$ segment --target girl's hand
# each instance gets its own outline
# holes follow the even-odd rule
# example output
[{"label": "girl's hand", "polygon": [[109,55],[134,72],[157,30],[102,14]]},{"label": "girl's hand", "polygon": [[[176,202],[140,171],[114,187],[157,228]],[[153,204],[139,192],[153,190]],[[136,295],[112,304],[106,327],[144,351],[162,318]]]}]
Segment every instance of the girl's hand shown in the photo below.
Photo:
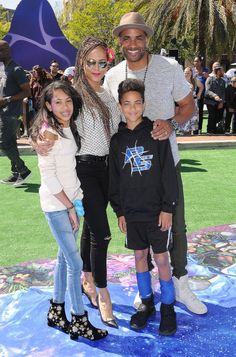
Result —
[{"label": "girl's hand", "polygon": [[122,233],[126,233],[127,230],[126,225],[126,221],[124,216],[120,216],[118,219],[118,224],[119,228]]},{"label": "girl's hand", "polygon": [[166,231],[170,229],[172,225],[172,214],[170,213],[164,212],[162,210],[159,216],[159,218],[158,225],[160,226],[160,230],[162,231]]},{"label": "girl's hand", "polygon": [[79,220],[77,215],[76,212],[75,208],[73,207],[68,210],[68,213],[70,221],[73,231],[74,232],[78,231],[79,229]]}]

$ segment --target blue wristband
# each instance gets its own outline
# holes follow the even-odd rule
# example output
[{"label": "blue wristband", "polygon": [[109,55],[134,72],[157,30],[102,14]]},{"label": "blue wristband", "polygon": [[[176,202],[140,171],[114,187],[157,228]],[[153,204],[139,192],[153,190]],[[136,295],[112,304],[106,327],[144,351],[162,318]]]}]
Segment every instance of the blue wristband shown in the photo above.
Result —
[{"label": "blue wristband", "polygon": [[73,204],[75,209],[78,216],[80,217],[84,216],[84,210],[83,205],[81,200],[77,199],[73,202]]}]

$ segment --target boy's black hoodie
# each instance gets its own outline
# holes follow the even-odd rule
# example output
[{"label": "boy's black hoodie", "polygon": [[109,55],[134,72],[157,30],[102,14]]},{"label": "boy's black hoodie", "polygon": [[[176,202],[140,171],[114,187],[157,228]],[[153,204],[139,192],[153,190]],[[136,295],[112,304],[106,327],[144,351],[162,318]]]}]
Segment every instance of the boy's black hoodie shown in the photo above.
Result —
[{"label": "boy's black hoodie", "polygon": [[119,131],[111,139],[109,159],[110,181],[109,196],[112,207],[118,217],[124,215],[127,221],[131,222],[146,221],[152,221],[158,218],[160,211],[173,213],[175,208],[178,195],[178,189],[176,171],[169,142],[169,140],[165,140],[161,141],[152,139],[150,132],[152,131],[153,123],[148,118],[144,117],[142,122],[133,130],[128,129],[125,123],[121,122],[119,127]]}]

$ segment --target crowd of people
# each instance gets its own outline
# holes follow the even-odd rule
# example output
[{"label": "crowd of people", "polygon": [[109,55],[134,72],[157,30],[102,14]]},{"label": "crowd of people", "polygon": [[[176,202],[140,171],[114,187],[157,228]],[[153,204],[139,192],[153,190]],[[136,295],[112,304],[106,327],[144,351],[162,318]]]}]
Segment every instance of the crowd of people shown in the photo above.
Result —
[{"label": "crowd of people", "polygon": [[[232,76],[231,81],[226,88],[222,67],[216,63],[211,74],[202,65],[200,58],[196,57],[193,68],[189,67],[183,70],[176,60],[148,53],[148,40],[153,34],[153,29],[147,25],[140,13],[132,12],[124,15],[112,34],[117,37],[125,59],[109,70],[109,50],[107,44],[99,39],[90,36],[82,42],[78,51],[75,65],[60,73],[58,61],[52,61],[49,73],[37,64],[28,75],[11,60],[9,45],[4,41],[0,41],[0,59],[5,65],[5,81],[0,88],[0,146],[10,160],[12,167],[12,176],[0,182],[16,185],[22,184],[31,173],[19,156],[16,143],[16,121],[23,101],[26,115],[33,111],[30,133],[32,144],[38,155],[41,183],[39,194],[42,210],[58,246],[58,254],[54,277],[54,288],[47,318],[48,325],[60,328],[74,340],[81,336],[93,340],[106,337],[109,332],[94,327],[90,322],[82,301],[82,293],[86,295],[93,308],[99,311],[102,323],[111,328],[119,328],[119,322],[113,312],[112,300],[107,283],[107,250],[112,238],[106,211],[109,199],[117,217],[119,228],[126,236],[126,248],[134,250],[138,292],[136,297],[137,311],[131,316],[130,327],[136,330],[144,328],[155,311],[154,296],[151,282],[152,258],[158,266],[160,281],[161,319],[159,329],[160,335],[173,335],[177,329],[176,314],[174,310],[175,301],[184,304],[189,311],[198,314],[205,314],[208,308],[191,290],[188,283],[187,260],[187,242],[184,212],[184,197],[181,176],[181,167],[176,138],[176,131],[199,133],[202,129],[203,107],[206,103],[209,112],[208,133],[215,133],[226,106],[227,133],[229,132],[231,118],[234,114],[233,133],[235,129],[235,99],[236,77]],[[71,320],[67,319],[65,308],[65,294],[68,288],[71,308]],[[79,219],[84,213],[84,218],[79,251],[77,245]],[[196,102],[199,109],[199,120],[196,114]],[[81,270],[83,276],[80,284]]]},{"label": "crowd of people", "polygon": [[184,70],[185,77],[190,85],[196,105],[196,110],[192,118],[186,123],[178,128],[179,133],[186,134],[192,134],[194,135],[203,133],[203,109],[205,104],[208,113],[207,128],[206,134],[210,135],[223,134],[227,135],[236,134],[236,68],[228,70],[225,74],[223,66],[218,62],[214,62],[212,65],[212,72],[210,73],[209,69],[203,66],[203,59],[199,56],[193,60],[193,67],[186,67]]},{"label": "crowd of people", "polygon": [[[195,111],[192,117],[186,123],[178,125],[177,135],[193,135],[206,134],[211,135],[222,134],[228,135],[232,134],[236,134],[236,70],[231,69],[226,72],[220,62],[213,62],[211,74],[208,68],[203,66],[203,59],[199,56],[194,58],[192,66],[188,66],[184,68],[184,72],[185,78],[190,86],[195,103]],[[60,69],[59,62],[53,59],[48,71],[39,65],[34,65],[31,71],[25,71],[30,86],[31,96],[23,99],[22,123],[18,133],[18,137],[28,137],[29,129],[39,108],[40,97],[43,89],[50,83],[56,80],[66,80],[73,84],[75,73],[75,66],[68,67],[64,70]],[[207,115],[207,124],[206,133],[203,130],[203,122],[204,108]],[[178,111],[178,105],[175,110]]]}]

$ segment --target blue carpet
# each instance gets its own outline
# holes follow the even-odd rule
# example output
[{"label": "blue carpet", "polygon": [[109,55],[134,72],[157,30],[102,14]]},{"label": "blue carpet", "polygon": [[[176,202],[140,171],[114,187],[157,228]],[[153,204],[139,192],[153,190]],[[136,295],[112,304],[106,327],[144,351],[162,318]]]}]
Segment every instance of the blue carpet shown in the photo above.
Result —
[{"label": "blue carpet", "polygon": [[[236,265],[235,260],[236,224],[228,227],[223,226],[213,232],[206,231],[195,233],[189,237],[189,248],[188,267],[190,284],[200,298],[207,304],[208,312],[205,316],[194,315],[187,311],[183,305],[176,303],[178,329],[174,337],[162,337],[158,335],[158,329],[160,318],[159,285],[157,279],[155,285],[155,298],[157,313],[148,324],[146,328],[138,332],[130,329],[129,325],[130,317],[136,311],[132,308],[134,297],[137,291],[133,255],[113,255],[108,257],[108,277],[114,312],[119,324],[119,329],[108,328],[110,334],[103,340],[91,342],[81,337],[78,342],[70,340],[68,335],[47,326],[47,313],[52,292],[53,272],[55,261],[47,260],[28,262],[12,267],[0,267],[0,313],[0,357],[98,357],[114,356],[131,357],[236,357]],[[84,297],[85,306],[88,311],[90,319],[96,327],[104,327],[96,310],[92,309],[86,297]],[[69,318],[69,302],[67,295],[66,300],[67,314]],[[153,276],[158,278],[158,273],[154,269]]]},{"label": "blue carpet", "polygon": [[[204,316],[193,315],[185,310],[181,304],[177,304],[176,308],[178,324],[178,330],[174,337],[162,337],[158,335],[159,317],[159,294],[155,295],[157,312],[146,328],[138,332],[129,329],[129,319],[134,310],[132,306],[135,290],[116,284],[109,284],[110,291],[113,298],[113,309],[120,326],[118,330],[109,328],[109,336],[105,339],[94,343],[82,338],[77,342],[69,340],[69,336],[46,325],[46,316],[51,296],[51,289],[41,288],[30,288],[26,291],[19,291],[14,294],[3,295],[0,300],[0,357],[7,357],[17,356],[48,357],[87,356],[91,357],[120,356],[137,356],[174,357],[178,356],[187,357],[204,357],[235,356],[236,338],[235,334],[236,316],[235,291],[235,277],[225,275],[219,277],[210,287],[199,294],[207,301],[208,313]],[[92,309],[85,296],[84,301],[91,320],[96,326],[103,326],[99,318],[97,310]],[[230,269],[229,274],[235,273],[235,267]],[[217,296],[220,301],[216,302]]]}]

